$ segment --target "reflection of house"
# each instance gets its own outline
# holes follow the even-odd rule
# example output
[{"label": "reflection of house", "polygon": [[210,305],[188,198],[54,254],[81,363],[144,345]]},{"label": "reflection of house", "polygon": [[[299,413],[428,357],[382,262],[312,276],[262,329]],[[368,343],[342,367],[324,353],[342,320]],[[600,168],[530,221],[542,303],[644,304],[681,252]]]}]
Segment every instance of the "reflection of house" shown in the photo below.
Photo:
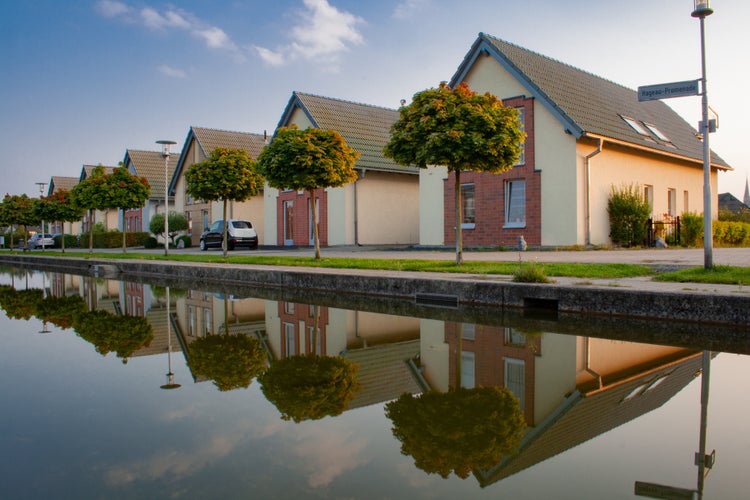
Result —
[{"label": "reflection of house", "polygon": [[[415,243],[419,242],[419,190],[418,169],[398,165],[382,156],[382,149],[390,136],[390,127],[398,117],[398,111],[364,104],[294,92],[279,122],[278,127],[296,125],[302,130],[310,127],[339,131],[349,146],[361,154],[355,165],[358,172],[358,180],[343,187],[317,190],[316,195],[321,245]],[[267,243],[274,242],[280,245],[310,245],[313,240],[312,217],[309,192],[281,191],[267,187],[265,193],[265,226]]]},{"label": "reflection of house", "polygon": [[[127,149],[122,164],[127,168],[129,173],[136,176],[146,178],[150,186],[150,197],[146,202],[144,207],[137,209],[126,210],[125,217],[126,228],[128,232],[149,232],[150,219],[157,213],[165,211],[165,175],[170,179],[174,170],[174,161],[169,162],[168,168],[165,164],[165,159],[161,152],[155,151],[146,151]],[[173,206],[170,199],[170,207]]]},{"label": "reflection of house", "polygon": [[[701,207],[703,185],[702,164],[702,144],[693,128],[662,101],[639,102],[635,91],[594,75],[488,35],[480,34],[450,82],[452,86],[464,82],[474,91],[493,93],[507,105],[519,109],[527,136],[522,157],[516,166],[502,175],[466,172],[461,177],[465,213],[463,237],[467,245],[514,245],[521,234],[530,245],[600,244],[609,242],[609,225],[606,206],[612,187],[638,182],[652,207],[654,215],[678,215]],[[454,242],[454,177],[441,168],[426,168],[421,174],[421,244],[450,244]],[[718,171],[730,168],[722,159],[713,155],[710,184],[716,193]],[[712,213],[716,213],[716,197]]]},{"label": "reflection of house", "polygon": [[[75,177],[52,176],[50,180],[47,196],[52,195],[60,191],[66,191],[70,192],[79,183],[79,178]],[[51,222],[49,224],[48,232],[55,234],[59,233],[74,234],[80,234],[81,221],[72,222],[68,222],[67,230],[64,230],[64,223],[59,221]]]},{"label": "reflection of house", "polygon": [[[689,349],[538,332],[526,332],[513,328],[462,324],[460,340],[456,323],[446,323],[444,329],[445,349],[440,351],[446,368],[424,366],[425,377],[429,383],[443,387],[493,385],[508,387],[519,399],[528,427],[517,454],[503,459],[493,470],[476,472],[481,485],[485,485],[502,479],[573,447],[661,406],[692,380],[701,365],[700,353]],[[423,349],[421,362],[440,363],[437,356],[427,356]],[[435,374],[444,379],[435,381]]]},{"label": "reflection of house", "polygon": [[295,355],[311,353],[315,344],[314,327],[317,318],[318,332],[316,353],[323,355],[334,356],[341,355],[358,365],[358,381],[362,387],[350,404],[350,408],[361,407],[394,399],[404,392],[415,393],[421,391],[409,368],[408,362],[419,355],[419,319],[294,303],[268,301],[266,308],[267,330],[267,343],[273,358],[278,359]]},{"label": "reflection of house", "polygon": [[[265,138],[263,134],[258,134],[220,130],[198,127],[191,127],[179,157],[170,183],[170,195],[174,196],[176,211],[184,213],[188,221],[188,232],[191,236],[193,245],[198,245],[201,233],[207,229],[213,221],[221,219],[223,215],[222,202],[206,202],[194,199],[185,192],[186,185],[184,173],[193,164],[206,160],[213,150],[220,147],[245,150],[251,158],[256,159],[265,145]],[[228,211],[228,218],[245,219],[251,221],[257,231],[260,245],[264,243],[263,220],[263,197],[259,195],[244,202],[229,202]]]}]

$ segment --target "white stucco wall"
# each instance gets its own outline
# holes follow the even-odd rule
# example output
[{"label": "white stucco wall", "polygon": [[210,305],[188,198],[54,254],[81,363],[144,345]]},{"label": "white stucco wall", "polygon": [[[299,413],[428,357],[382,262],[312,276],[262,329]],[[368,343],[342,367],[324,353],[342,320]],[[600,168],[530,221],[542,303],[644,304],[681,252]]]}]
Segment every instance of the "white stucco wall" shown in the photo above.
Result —
[{"label": "white stucco wall", "polygon": [[423,375],[430,385],[432,389],[444,392],[449,391],[449,346],[445,339],[445,322],[440,320],[420,319],[420,360],[421,364],[424,369]]},{"label": "white stucco wall", "polygon": [[444,230],[443,226],[444,206],[444,184],[448,174],[447,167],[441,166],[430,166],[424,169],[420,169],[419,178],[419,244],[425,246],[444,246]]},{"label": "white stucco wall", "polygon": [[347,212],[346,208],[347,196],[347,191],[353,189],[350,184],[343,187],[326,189],[328,206],[327,210],[328,220],[328,246],[352,244],[354,239],[347,240]]},{"label": "white stucco wall", "polygon": [[264,240],[266,244],[273,245],[277,245],[277,200],[279,192],[278,189],[272,188],[265,182],[263,194],[263,228]]},{"label": "white stucco wall", "polygon": [[[357,183],[357,193],[358,243],[363,245],[382,244],[415,244],[419,242],[420,187],[418,175],[397,174],[371,171],[367,171]],[[347,212],[353,217],[355,212],[353,208]],[[352,183],[348,188],[353,193],[355,187]],[[351,243],[355,243],[352,235]]]},{"label": "white stucco wall", "polygon": [[534,397],[534,425],[538,424],[560,405],[564,399],[564,395],[575,390],[576,386],[577,341],[578,337],[570,335],[564,335],[544,332],[541,339],[541,355],[535,358]]}]

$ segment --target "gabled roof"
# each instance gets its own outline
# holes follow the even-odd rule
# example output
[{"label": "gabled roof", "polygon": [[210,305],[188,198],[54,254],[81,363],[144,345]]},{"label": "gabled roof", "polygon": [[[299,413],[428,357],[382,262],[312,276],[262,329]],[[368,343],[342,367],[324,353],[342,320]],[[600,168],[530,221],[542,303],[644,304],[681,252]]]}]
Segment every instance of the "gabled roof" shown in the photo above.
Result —
[{"label": "gabled roof", "polygon": [[265,134],[223,130],[191,126],[170,181],[170,194],[174,194],[175,186],[177,180],[186,166],[188,152],[193,141],[200,150],[203,157],[207,158],[213,150],[218,147],[236,149],[245,149],[252,159],[257,159],[266,144]]},{"label": "gabled roof", "polygon": [[[483,54],[490,55],[526,89],[529,96],[533,97],[549,110],[575,138],[588,137],[609,139],[634,147],[703,163],[702,142],[698,139],[696,130],[671,108],[660,100],[639,102],[636,91],[574,67],[486,34],[481,32],[450,82],[454,86],[464,79],[477,58]],[[649,132],[648,136],[640,134],[623,120],[623,116],[635,119],[642,127],[645,123],[654,125],[669,141],[662,140],[656,134]],[[716,154],[712,152],[712,166],[724,169],[732,168]]]},{"label": "gabled roof", "polygon": [[[92,172],[96,167],[101,165],[83,165],[79,179],[79,182],[84,180],[90,176]],[[105,169],[105,174],[108,175],[114,172],[115,167],[111,166],[106,166],[102,165]]]},{"label": "gabled roof", "polygon": [[[163,199],[165,186],[165,159],[161,151],[148,151],[127,149],[123,162],[131,174],[146,178],[151,188],[151,199]],[[174,159],[170,157],[167,174],[170,179],[175,169]]]},{"label": "gabled roof", "polygon": [[392,160],[383,156],[382,150],[390,138],[390,128],[399,116],[398,110],[303,93],[294,91],[286,107],[278,126],[287,126],[295,110],[300,109],[316,128],[338,131],[344,138],[348,145],[360,153],[360,157],[354,168],[413,174],[420,172],[418,168],[399,165]]},{"label": "gabled roof", "polygon": [[750,212],[750,207],[738,199],[730,193],[722,193],[718,195],[719,210],[726,210],[731,212],[735,214],[740,214],[746,212]]},{"label": "gabled roof", "polygon": [[52,176],[50,181],[47,196],[51,195],[58,191],[65,190],[70,191],[79,183],[79,178],[75,177],[57,176]]}]

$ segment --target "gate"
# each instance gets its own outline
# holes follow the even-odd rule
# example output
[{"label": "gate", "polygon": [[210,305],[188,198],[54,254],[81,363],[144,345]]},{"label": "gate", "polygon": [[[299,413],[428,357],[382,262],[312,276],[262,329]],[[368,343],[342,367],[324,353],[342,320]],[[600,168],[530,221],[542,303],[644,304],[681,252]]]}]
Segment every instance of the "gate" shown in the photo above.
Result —
[{"label": "gate", "polygon": [[656,221],[651,218],[648,219],[647,224],[647,247],[654,247],[656,244],[656,240],[659,236],[670,246],[678,245],[681,243],[680,224],[680,216],[669,217],[665,217],[665,219]]}]

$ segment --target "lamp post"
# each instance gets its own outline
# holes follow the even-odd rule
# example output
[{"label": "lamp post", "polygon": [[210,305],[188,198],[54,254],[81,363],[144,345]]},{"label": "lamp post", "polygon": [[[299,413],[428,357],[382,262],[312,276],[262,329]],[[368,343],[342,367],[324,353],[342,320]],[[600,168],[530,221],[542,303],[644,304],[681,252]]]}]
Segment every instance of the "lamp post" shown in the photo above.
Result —
[{"label": "lamp post", "polygon": [[168,186],[169,182],[168,177],[168,167],[170,152],[170,146],[176,144],[176,141],[164,140],[157,140],[156,143],[162,145],[162,155],[165,160],[165,165],[164,178],[165,182],[164,191],[165,200],[164,235],[165,240],[164,245],[165,256],[169,254],[169,236],[168,217],[169,213],[168,194]]},{"label": "lamp post", "polygon": [[[43,218],[41,222],[42,244],[42,251],[46,250],[45,249],[45,228],[44,230],[45,222]],[[42,197],[47,183],[45,182],[35,182],[37,183],[35,184],[39,186],[40,196],[40,201]]]},{"label": "lamp post", "polygon": [[703,143],[703,174],[704,180],[703,193],[704,215],[704,265],[705,269],[713,268],[712,250],[713,244],[711,209],[710,164],[710,153],[709,142],[710,128],[708,113],[709,108],[708,104],[707,89],[705,43],[705,18],[714,12],[709,5],[709,0],[694,0],[694,10],[691,15],[700,19],[701,56],[702,78],[702,120],[699,125]]}]

